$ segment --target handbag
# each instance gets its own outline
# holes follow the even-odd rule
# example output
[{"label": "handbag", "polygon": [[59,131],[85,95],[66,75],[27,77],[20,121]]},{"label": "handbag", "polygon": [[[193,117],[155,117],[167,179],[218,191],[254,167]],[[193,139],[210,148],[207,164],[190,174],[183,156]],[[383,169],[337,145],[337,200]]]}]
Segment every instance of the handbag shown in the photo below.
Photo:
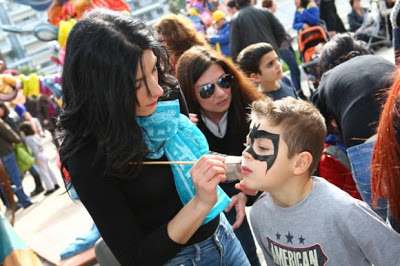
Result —
[{"label": "handbag", "polygon": [[5,198],[4,200],[7,201],[6,206],[10,208],[11,210],[11,222],[10,220],[11,225],[13,225],[15,220],[15,213],[16,209],[14,197],[14,192],[12,188],[12,184],[10,180],[7,172],[3,164],[0,159],[0,193],[2,193]]},{"label": "handbag", "polygon": [[17,164],[21,174],[23,174],[27,171],[33,166],[35,162],[35,158],[32,156],[30,151],[28,147],[22,143],[17,143],[15,144],[14,145],[14,151],[16,158]]}]

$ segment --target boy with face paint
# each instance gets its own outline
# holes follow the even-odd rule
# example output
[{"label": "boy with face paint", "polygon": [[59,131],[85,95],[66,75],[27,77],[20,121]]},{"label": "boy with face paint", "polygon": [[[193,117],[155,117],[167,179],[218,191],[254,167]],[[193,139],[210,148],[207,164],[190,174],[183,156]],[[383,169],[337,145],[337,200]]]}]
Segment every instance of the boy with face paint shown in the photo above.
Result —
[{"label": "boy with face paint", "polygon": [[268,265],[400,265],[400,235],[387,226],[382,219],[371,210],[367,204],[354,198],[322,178],[310,175],[316,168],[323,151],[326,129],[324,119],[317,109],[309,103],[291,98],[275,101],[268,99],[254,102],[252,106],[250,132],[247,138],[246,148],[243,152],[242,169],[243,179],[237,187],[243,190],[258,190],[264,192],[254,204],[250,213],[250,219],[254,233]]}]

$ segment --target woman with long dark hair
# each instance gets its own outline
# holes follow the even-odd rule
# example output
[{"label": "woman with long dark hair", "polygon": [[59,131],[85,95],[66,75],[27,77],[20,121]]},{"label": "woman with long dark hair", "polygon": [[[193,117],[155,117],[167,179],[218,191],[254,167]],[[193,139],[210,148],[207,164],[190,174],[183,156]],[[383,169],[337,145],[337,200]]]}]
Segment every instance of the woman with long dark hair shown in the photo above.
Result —
[{"label": "woman with long dark hair", "polygon": [[[169,61],[165,48],[155,39],[150,30],[144,23],[127,15],[105,10],[94,10],[76,24],[68,37],[62,82],[63,86],[63,106],[59,119],[59,125],[64,138],[60,150],[61,165],[68,170],[71,181],[80,199],[94,220],[104,240],[122,265],[179,265],[193,262],[199,265],[211,265],[217,261],[230,265],[250,265],[225,216],[221,212],[229,205],[229,198],[217,185],[225,179],[225,166],[221,157],[206,155],[209,149],[205,138],[186,116],[180,114],[179,100],[171,100],[176,93],[176,84],[165,76],[164,71]],[[193,161],[195,166],[180,163],[169,165],[173,161]]]},{"label": "woman with long dark hair", "polygon": [[[194,46],[183,54],[177,64],[177,77],[186,99],[191,117],[206,137],[212,151],[230,155],[240,156],[243,150],[243,145],[249,130],[249,124],[247,120],[249,105],[255,100],[261,99],[265,96],[257,90],[250,80],[223,56],[210,49],[199,46]],[[236,222],[236,217],[246,215],[235,208],[226,213],[228,220],[233,226],[238,237],[252,265],[259,265],[255,244],[246,218],[241,225]],[[251,204],[252,198],[248,200],[247,196],[234,188],[237,182],[227,183],[221,184],[222,189],[235,201]]]}]

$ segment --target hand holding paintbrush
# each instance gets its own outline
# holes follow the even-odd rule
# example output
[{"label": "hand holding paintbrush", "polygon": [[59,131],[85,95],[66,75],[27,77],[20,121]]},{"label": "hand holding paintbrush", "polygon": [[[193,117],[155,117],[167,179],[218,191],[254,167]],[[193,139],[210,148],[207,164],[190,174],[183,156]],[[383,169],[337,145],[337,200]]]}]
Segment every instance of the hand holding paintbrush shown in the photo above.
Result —
[{"label": "hand holding paintbrush", "polygon": [[[226,181],[229,181],[242,180],[241,163],[241,156],[225,156],[226,174]],[[141,163],[144,165],[164,165],[183,164],[189,164],[193,165],[197,162],[195,161],[146,161]]]}]

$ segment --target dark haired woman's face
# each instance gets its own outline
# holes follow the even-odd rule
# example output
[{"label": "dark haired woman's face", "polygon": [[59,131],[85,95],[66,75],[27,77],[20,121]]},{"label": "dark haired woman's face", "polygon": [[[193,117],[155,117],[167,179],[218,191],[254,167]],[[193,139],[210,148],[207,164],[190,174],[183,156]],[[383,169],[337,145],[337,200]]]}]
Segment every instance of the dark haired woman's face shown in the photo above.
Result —
[{"label": "dark haired woman's face", "polygon": [[[231,89],[230,87],[226,88],[222,88],[218,83],[221,77],[222,77],[226,74],[220,65],[214,63],[202,74],[198,80],[194,85],[194,88],[197,102],[199,103],[206,116],[211,115],[211,116],[218,113],[221,114],[225,113],[229,108],[232,100]],[[211,96],[211,97],[204,99],[200,94],[200,89],[204,86],[212,83],[215,87],[215,89]]]},{"label": "dark haired woman's face", "polygon": [[136,107],[136,116],[148,116],[154,113],[156,109],[158,100],[163,94],[163,90],[158,83],[158,72],[156,66],[157,58],[150,49],[144,51],[142,61],[143,66],[139,61],[138,67],[138,71],[136,77],[136,90],[138,103],[139,103]]},{"label": "dark haired woman's face", "polygon": [[354,0],[353,3],[352,7],[355,8],[361,8],[361,0]]},{"label": "dark haired woman's face", "polygon": [[234,7],[230,8],[232,7],[227,7],[227,11],[230,16],[233,16],[238,10],[238,9]]}]

